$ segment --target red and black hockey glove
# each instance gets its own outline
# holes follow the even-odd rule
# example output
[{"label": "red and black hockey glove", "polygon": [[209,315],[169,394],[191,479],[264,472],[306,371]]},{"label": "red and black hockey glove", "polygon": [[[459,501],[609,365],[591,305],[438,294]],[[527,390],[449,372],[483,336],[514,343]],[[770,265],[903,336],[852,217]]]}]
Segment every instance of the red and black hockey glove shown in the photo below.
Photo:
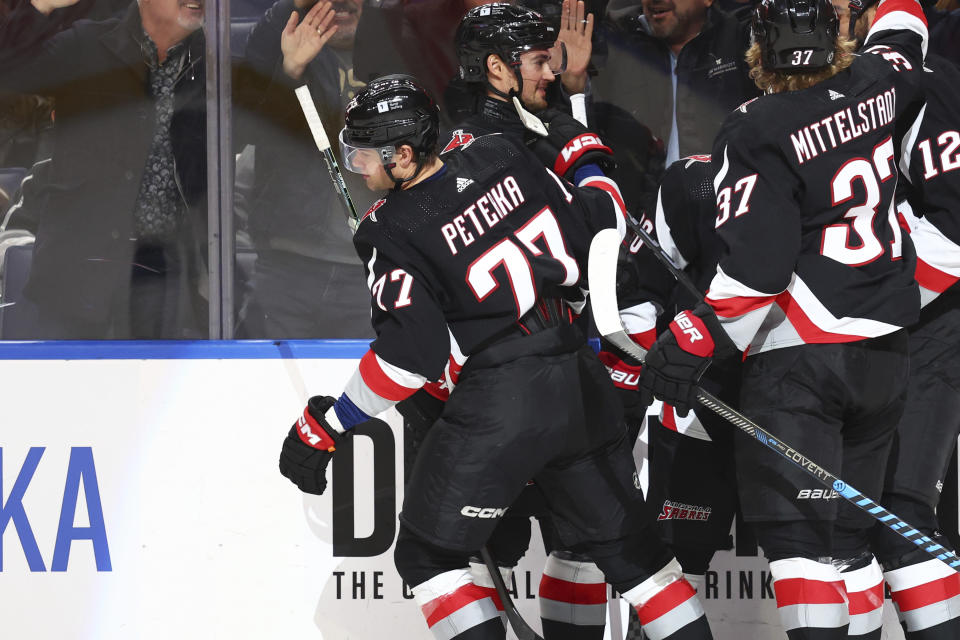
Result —
[{"label": "red and black hockey glove", "polygon": [[678,415],[683,418],[697,404],[696,397],[699,380],[712,361],[716,351],[715,334],[719,340],[725,340],[725,334],[716,317],[706,305],[701,304],[694,310],[681,311],[669,325],[669,331],[664,332],[648,352],[639,383],[642,402],[648,405],[655,398],[674,406]]},{"label": "red and black hockey glove", "polygon": [[327,396],[315,396],[310,398],[302,415],[290,430],[283,443],[279,461],[280,473],[299,487],[302,492],[319,495],[323,493],[327,484],[325,475],[327,466],[339,442],[346,436],[338,434],[323,417],[335,402],[335,398]]},{"label": "red and black hockey glove", "polygon": [[608,173],[614,168],[613,151],[601,141],[600,137],[571,116],[556,109],[546,109],[536,115],[547,125],[548,137],[538,137],[531,145],[531,149],[547,167],[552,169],[556,174],[572,181],[576,170],[583,165],[592,163],[598,165],[603,172]]}]

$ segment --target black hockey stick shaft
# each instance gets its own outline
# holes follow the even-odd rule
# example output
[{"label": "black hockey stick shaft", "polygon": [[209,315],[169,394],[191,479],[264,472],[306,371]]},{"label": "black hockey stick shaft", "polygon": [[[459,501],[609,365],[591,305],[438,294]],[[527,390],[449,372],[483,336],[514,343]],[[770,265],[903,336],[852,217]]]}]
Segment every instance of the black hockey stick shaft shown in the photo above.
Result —
[{"label": "black hockey stick shaft", "polygon": [[535,632],[523,618],[515,606],[508,591],[498,566],[485,545],[480,551],[482,559],[490,575],[497,593],[500,599],[509,622],[519,640],[543,640],[543,638]]},{"label": "black hockey stick shaft", "polygon": [[656,259],[664,265],[669,270],[676,280],[694,296],[698,300],[703,298],[703,294],[696,286],[684,270],[680,268],[665,251],[656,239],[643,229],[641,225],[635,222],[629,214],[626,217],[628,227],[636,233],[643,242],[653,253]]},{"label": "black hockey stick shaft", "polygon": [[[697,402],[739,428],[744,433],[800,468],[827,487],[924,551],[932,557],[945,563],[955,570],[960,571],[960,560],[954,552],[945,548],[791,446],[761,427],[703,389],[697,388]],[[643,362],[647,352],[628,337],[621,323],[617,304],[615,283],[620,237],[616,230],[608,229],[597,234],[591,245],[588,264],[588,276],[591,304],[595,323],[601,335],[624,352]]]}]

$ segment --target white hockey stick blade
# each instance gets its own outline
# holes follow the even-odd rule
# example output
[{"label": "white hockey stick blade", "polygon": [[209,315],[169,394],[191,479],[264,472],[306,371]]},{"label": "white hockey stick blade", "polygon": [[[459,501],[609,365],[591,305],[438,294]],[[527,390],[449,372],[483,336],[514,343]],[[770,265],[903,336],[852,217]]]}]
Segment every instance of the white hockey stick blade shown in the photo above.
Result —
[{"label": "white hockey stick blade", "polygon": [[645,359],[646,351],[630,339],[623,330],[617,302],[616,287],[617,263],[621,239],[617,229],[603,229],[594,236],[590,246],[588,262],[588,276],[589,298],[595,323],[600,334],[624,352],[640,360]]},{"label": "white hockey stick blade", "polygon": [[518,98],[515,95],[512,100],[516,110],[524,127],[544,137],[548,137],[548,132],[546,127],[540,119],[525,109]]},{"label": "white hockey stick blade", "polygon": [[321,119],[313,101],[307,85],[303,85],[294,90],[299,101],[306,120],[310,129],[317,147],[321,152],[330,148],[330,143],[323,126]]}]

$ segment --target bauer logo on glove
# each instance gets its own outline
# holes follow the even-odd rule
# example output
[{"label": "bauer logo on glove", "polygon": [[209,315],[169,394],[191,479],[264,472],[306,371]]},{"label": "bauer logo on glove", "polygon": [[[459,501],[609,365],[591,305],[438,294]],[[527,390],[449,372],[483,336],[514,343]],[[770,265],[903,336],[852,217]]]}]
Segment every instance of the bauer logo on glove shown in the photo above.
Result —
[{"label": "bauer logo on glove", "polygon": [[[695,316],[691,316],[688,311],[681,311],[674,319],[670,326],[676,337],[679,345],[688,352],[701,357],[709,357],[713,355],[715,345],[712,338],[701,319]],[[676,329],[680,329],[681,335],[676,335]]]}]

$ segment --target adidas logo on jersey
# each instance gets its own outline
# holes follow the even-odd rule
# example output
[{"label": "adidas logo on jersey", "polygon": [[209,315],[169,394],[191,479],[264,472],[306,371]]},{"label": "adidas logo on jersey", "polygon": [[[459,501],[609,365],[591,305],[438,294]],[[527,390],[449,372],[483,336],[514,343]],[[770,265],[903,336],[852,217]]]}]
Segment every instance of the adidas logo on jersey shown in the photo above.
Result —
[{"label": "adidas logo on jersey", "polygon": [[458,177],[456,181],[458,193],[463,191],[470,185],[474,183],[473,179]]},{"label": "adidas logo on jersey", "polygon": [[828,89],[828,94],[831,100],[834,101],[838,99],[846,97],[844,94],[838,92],[831,89],[829,91]]}]

